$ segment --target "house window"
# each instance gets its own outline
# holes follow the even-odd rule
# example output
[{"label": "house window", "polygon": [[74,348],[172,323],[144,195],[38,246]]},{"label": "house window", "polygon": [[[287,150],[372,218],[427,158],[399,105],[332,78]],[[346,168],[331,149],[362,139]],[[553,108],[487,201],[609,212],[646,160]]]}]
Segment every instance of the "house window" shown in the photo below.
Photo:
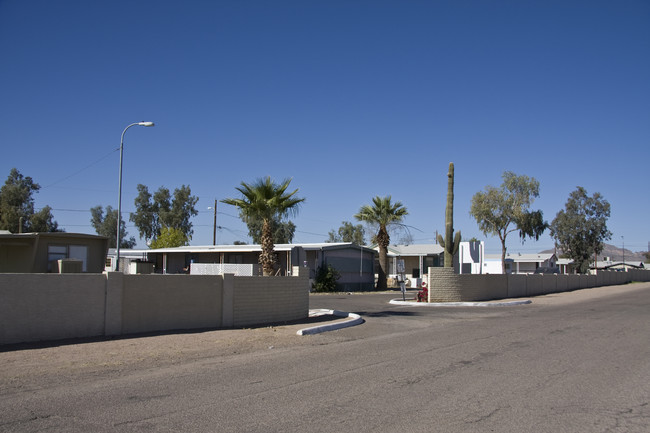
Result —
[{"label": "house window", "polygon": [[69,252],[68,258],[77,259],[82,261],[82,272],[87,272],[87,268],[88,248],[87,246],[73,245],[68,246]]},{"label": "house window", "polygon": [[89,247],[81,245],[48,245],[48,272],[52,272],[52,262],[59,260],[68,258],[77,259],[82,261],[82,271],[87,272],[88,248]]},{"label": "house window", "polygon": [[67,246],[53,245],[48,245],[48,272],[52,272],[52,263],[57,260],[64,259],[68,257],[68,253]]}]

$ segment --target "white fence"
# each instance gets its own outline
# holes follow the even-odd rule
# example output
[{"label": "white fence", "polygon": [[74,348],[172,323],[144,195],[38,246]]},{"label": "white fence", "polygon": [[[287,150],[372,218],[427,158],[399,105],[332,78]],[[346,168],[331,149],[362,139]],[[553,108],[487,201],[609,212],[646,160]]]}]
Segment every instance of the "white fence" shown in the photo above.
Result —
[{"label": "white fence", "polygon": [[259,275],[258,271],[259,265],[253,264],[216,264],[192,263],[190,267],[190,274],[195,275],[214,275],[233,274],[236,276],[257,276]]}]

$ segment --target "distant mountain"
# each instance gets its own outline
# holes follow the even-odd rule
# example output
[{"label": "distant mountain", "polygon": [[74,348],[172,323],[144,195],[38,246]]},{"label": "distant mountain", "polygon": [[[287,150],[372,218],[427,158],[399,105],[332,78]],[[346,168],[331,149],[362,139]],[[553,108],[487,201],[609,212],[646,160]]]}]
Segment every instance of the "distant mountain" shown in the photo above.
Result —
[{"label": "distant mountain", "polygon": [[[604,257],[609,257],[613,261],[623,261],[623,249],[613,245],[605,244],[603,251],[599,256],[599,260],[604,260]],[[645,257],[644,252],[633,252],[625,248],[625,261],[629,263],[630,262],[635,261],[644,262],[646,258]],[[552,253],[556,250],[551,249],[540,252],[543,253]],[[558,258],[562,252],[559,248],[557,252]]]}]

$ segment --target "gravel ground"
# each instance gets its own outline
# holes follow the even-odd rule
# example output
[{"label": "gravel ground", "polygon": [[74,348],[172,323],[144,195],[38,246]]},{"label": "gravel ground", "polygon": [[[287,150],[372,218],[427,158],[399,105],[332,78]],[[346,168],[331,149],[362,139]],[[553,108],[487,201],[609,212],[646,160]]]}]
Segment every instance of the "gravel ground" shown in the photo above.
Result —
[{"label": "gravel ground", "polygon": [[225,357],[265,350],[275,350],[295,346],[318,344],[315,340],[323,340],[318,336],[300,336],[296,334],[298,330],[315,325],[346,320],[328,315],[283,325],[238,329],[195,331],[113,338],[80,339],[43,343],[27,343],[0,347],[0,391],[12,388],[40,388],[52,376],[74,380],[99,374],[118,374],[134,369],[157,368],[198,359]]}]

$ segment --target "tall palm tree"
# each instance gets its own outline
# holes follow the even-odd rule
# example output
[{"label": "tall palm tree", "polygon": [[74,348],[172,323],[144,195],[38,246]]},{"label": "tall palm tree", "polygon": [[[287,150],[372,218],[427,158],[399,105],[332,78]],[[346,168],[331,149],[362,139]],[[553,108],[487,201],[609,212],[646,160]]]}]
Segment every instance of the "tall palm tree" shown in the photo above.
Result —
[{"label": "tall palm tree", "polygon": [[274,250],[272,227],[272,221],[296,214],[299,206],[306,199],[295,197],[298,189],[291,192],[286,191],[292,179],[286,179],[280,184],[275,183],[268,175],[267,177],[257,179],[254,183],[250,184],[243,182],[236,189],[242,194],[242,198],[227,198],[220,202],[238,207],[245,221],[249,219],[262,221],[262,229],[261,244],[262,252],[259,259],[265,276],[273,274],[276,257]]},{"label": "tall palm tree", "polygon": [[384,197],[377,196],[373,198],[373,206],[365,205],[361,207],[358,213],[354,216],[357,220],[378,226],[378,230],[375,237],[379,250],[379,258],[380,268],[378,274],[377,290],[384,290],[387,288],[388,254],[388,247],[390,243],[390,237],[388,231],[389,226],[395,224],[400,224],[404,216],[408,214],[407,209],[399,202],[391,203],[391,195]]}]

